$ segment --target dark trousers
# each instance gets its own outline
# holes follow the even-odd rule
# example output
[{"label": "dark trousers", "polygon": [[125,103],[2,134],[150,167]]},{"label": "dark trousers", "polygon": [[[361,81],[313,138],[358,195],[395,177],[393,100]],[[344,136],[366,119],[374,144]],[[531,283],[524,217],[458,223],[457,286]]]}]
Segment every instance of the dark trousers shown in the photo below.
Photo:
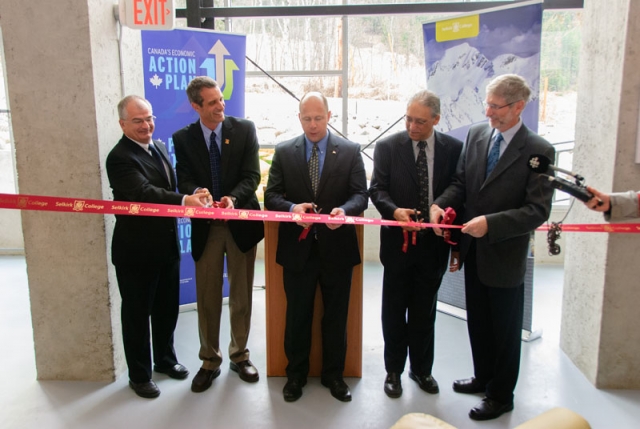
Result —
[{"label": "dark trousers", "polygon": [[522,324],[524,304],[524,284],[510,288],[490,287],[481,283],[477,275],[476,252],[475,243],[473,243],[465,260],[465,285],[467,316],[467,323],[474,365],[475,378],[487,385],[486,396],[502,403],[509,403],[513,401],[513,396],[519,372],[521,347]]},{"label": "dark trousers", "polygon": [[310,257],[300,270],[283,269],[284,288],[287,300],[286,323],[284,345],[288,363],[286,370],[289,379],[306,379],[309,371],[309,357],[311,346],[312,325],[315,293],[319,282],[323,302],[324,312],[321,325],[322,335],[322,380],[330,380],[343,377],[346,353],[346,328],[353,267],[335,267],[324,264],[317,251],[317,244],[314,244]]},{"label": "dark trousers", "polygon": [[426,267],[426,263],[412,265],[402,270],[396,269],[393,265],[385,266],[383,280],[382,303],[382,321],[383,335],[385,344],[384,349],[385,368],[387,372],[403,373],[405,365],[408,352],[411,371],[418,375],[431,375],[434,357],[434,328],[436,316],[437,293],[441,283],[442,277],[430,278],[431,274]]},{"label": "dark trousers", "polygon": [[177,360],[173,344],[173,337],[178,318],[179,306],[179,259],[161,262],[145,262],[145,265],[116,265],[116,272],[120,293],[122,298],[121,317],[124,348],[130,380],[137,383],[150,380],[152,376],[149,318],[151,320],[151,328],[153,348],[153,360],[156,365],[166,367],[175,365]]}]

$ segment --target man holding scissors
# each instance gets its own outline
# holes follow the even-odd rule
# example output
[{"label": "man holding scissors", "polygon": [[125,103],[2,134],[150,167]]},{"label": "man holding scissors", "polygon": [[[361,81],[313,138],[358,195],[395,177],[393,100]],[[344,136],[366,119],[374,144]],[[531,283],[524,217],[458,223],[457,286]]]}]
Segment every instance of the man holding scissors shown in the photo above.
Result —
[{"label": "man holding scissors", "polygon": [[[322,326],[323,361],[321,383],[330,389],[332,396],[344,402],[351,400],[351,393],[343,378],[346,350],[346,328],[353,266],[361,262],[355,227],[351,225],[297,222],[284,222],[280,224],[276,262],[283,266],[283,280],[287,303],[285,338],[285,351],[288,361],[286,370],[288,379],[283,391],[285,401],[292,402],[300,398],[309,373],[309,358],[315,291],[319,282],[325,307]],[[358,216],[367,208],[366,176],[359,145],[328,132],[327,127],[331,116],[326,98],[320,93],[313,92],[305,95],[299,104],[299,119],[305,134],[277,145],[270,172],[265,197],[265,205],[268,210],[298,213],[312,212],[328,214],[332,216]]]},{"label": "man holding scissors", "polygon": [[[385,344],[384,358],[387,374],[384,384],[384,392],[393,399],[402,396],[401,378],[408,355],[410,363],[409,376],[423,390],[432,394],[439,393],[439,386],[432,374],[434,355],[434,333],[437,293],[447,268],[450,245],[430,230],[408,225],[404,227],[382,226],[380,232],[380,259],[384,267],[382,301],[382,325]],[[454,176],[458,159],[462,149],[462,142],[452,137],[434,130],[440,119],[440,100],[434,93],[425,90],[417,93],[408,101],[405,117],[406,130],[380,140],[376,145],[374,156],[374,171],[369,192],[372,201],[384,219],[408,222],[423,219],[428,222],[428,205],[446,189]],[[452,259],[452,266],[457,269],[457,257]]]}]

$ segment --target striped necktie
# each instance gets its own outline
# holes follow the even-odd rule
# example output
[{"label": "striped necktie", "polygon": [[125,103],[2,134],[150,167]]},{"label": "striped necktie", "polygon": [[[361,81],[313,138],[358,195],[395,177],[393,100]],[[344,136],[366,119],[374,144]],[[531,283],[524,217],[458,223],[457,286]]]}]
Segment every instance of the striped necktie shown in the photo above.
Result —
[{"label": "striped necktie", "polygon": [[418,143],[419,151],[416,162],[416,166],[418,175],[419,189],[419,205],[418,209],[421,211],[423,219],[428,212],[429,204],[429,185],[428,166],[426,152],[426,141],[421,141]]},{"label": "striped necktie", "polygon": [[319,180],[319,167],[318,144],[313,142],[313,145],[311,155],[308,164],[309,171],[309,175],[311,182],[312,188],[314,195],[314,199],[317,195],[317,191]]}]

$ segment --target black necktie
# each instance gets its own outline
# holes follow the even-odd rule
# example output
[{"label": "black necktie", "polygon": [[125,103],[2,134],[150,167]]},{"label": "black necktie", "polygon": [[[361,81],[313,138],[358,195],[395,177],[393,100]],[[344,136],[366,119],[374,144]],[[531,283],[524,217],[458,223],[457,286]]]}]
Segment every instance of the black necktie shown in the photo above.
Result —
[{"label": "black necktie", "polygon": [[160,154],[158,150],[153,144],[149,144],[148,147],[152,158],[155,164],[165,178],[168,180],[167,173],[164,163]]},{"label": "black necktie", "polygon": [[318,144],[313,142],[313,144],[311,155],[308,164],[309,171],[309,175],[311,182],[314,198],[317,194],[317,189],[319,181],[319,167]]},{"label": "black necktie", "polygon": [[419,151],[416,163],[419,186],[419,209],[423,218],[427,217],[429,205],[429,185],[428,166],[425,146],[426,148],[426,141],[421,141],[418,143]]},{"label": "black necktie", "polygon": [[211,173],[213,189],[211,191],[214,201],[220,201],[222,194],[221,162],[221,155],[215,139],[217,137],[213,131],[210,136],[210,145],[209,149],[210,161]]}]

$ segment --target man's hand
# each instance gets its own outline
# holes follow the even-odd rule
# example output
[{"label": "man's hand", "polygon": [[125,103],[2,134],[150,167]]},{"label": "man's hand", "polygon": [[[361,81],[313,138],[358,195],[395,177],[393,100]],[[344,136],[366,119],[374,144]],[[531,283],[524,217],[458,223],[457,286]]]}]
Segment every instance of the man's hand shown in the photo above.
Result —
[{"label": "man's hand", "polygon": [[464,224],[461,230],[464,233],[471,235],[472,237],[479,238],[483,237],[488,231],[488,226],[487,221],[485,216],[479,216],[472,219],[468,222]]},{"label": "man's hand", "polygon": [[[328,214],[331,216],[345,216],[346,213],[345,213],[344,209],[340,208],[335,208]],[[330,230],[334,230],[342,226],[342,224],[325,223],[327,224],[325,224]]]},{"label": "man's hand", "polygon": [[587,190],[592,193],[594,197],[588,201],[584,203],[589,209],[600,212],[605,212],[609,211],[611,207],[610,200],[610,196],[595,189],[587,185]]},{"label": "man's hand", "polygon": [[[312,212],[315,206],[313,203],[300,203],[302,204],[297,204],[293,207],[292,212],[295,213],[303,214],[308,212],[310,209]],[[304,228],[308,228],[314,223],[312,222],[296,222],[296,224]]]},{"label": "man's hand", "polygon": [[[414,223],[417,221],[411,217],[416,212],[412,209],[404,208],[397,208],[393,214],[395,220],[399,222],[406,223]],[[415,226],[409,226],[411,225],[404,226],[403,224],[402,229],[408,231],[418,231],[422,229],[422,228]]]},{"label": "man's hand", "polygon": [[[439,224],[441,220],[445,215],[445,211],[436,204],[432,204],[430,208],[430,223],[435,224]],[[443,230],[437,227],[433,227],[433,230],[436,235],[441,236],[443,235]]]},{"label": "man's hand", "polygon": [[221,208],[232,209],[236,208],[235,207],[232,198],[228,196],[223,196],[220,201],[221,205]]},{"label": "man's hand", "polygon": [[460,252],[458,251],[453,251],[452,249],[450,256],[449,271],[452,272],[458,271],[460,267]]},{"label": "man's hand", "polygon": [[204,198],[204,203],[205,203],[204,207],[212,207],[213,203],[213,199],[208,189],[206,188],[198,188],[194,193],[194,195],[204,194],[199,196]]},{"label": "man's hand", "polygon": [[191,195],[185,195],[184,202],[185,206],[189,206],[206,207],[208,200],[208,192],[206,193],[198,193]]}]

